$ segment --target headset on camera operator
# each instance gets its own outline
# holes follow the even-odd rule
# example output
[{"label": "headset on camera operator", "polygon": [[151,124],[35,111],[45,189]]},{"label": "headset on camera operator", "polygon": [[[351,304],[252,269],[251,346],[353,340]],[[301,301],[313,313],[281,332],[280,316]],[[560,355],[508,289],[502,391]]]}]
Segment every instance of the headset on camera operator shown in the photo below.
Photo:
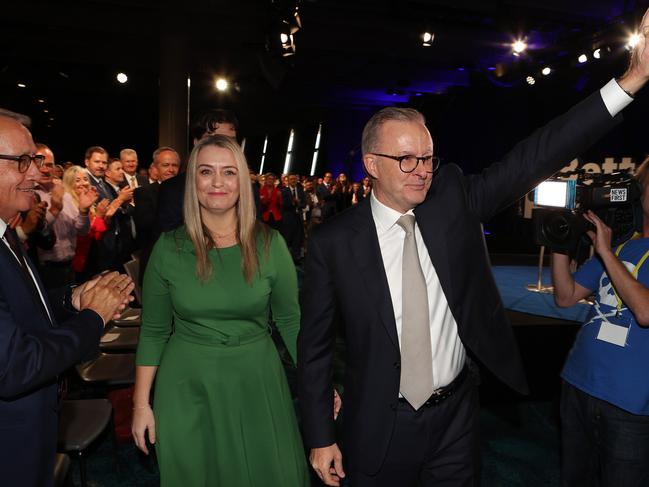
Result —
[{"label": "headset on camera operator", "polygon": [[569,271],[570,257],[558,252],[552,253],[552,275],[556,304],[562,307],[571,306],[594,293],[595,301],[589,316],[579,332],[562,372],[561,422],[562,428],[562,485],[617,485],[632,486],[649,485],[649,377],[646,368],[649,351],[649,189],[649,158],[636,170],[636,178],[641,188],[642,223],[632,237],[618,245],[612,246],[613,231],[593,211],[588,210],[583,217],[595,227],[587,232],[596,253],[573,274]]}]

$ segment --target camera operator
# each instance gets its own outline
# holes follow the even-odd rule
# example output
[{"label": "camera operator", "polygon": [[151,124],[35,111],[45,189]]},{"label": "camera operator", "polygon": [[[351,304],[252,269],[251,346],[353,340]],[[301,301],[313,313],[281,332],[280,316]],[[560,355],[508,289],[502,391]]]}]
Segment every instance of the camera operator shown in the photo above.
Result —
[{"label": "camera operator", "polygon": [[569,256],[554,252],[552,258],[552,275],[556,305],[563,307],[571,306],[594,293],[595,303],[586,321],[581,328],[561,374],[563,380],[561,398],[562,454],[562,486],[649,486],[649,376],[646,369],[649,352],[649,193],[649,161],[645,161],[635,173],[642,190],[643,229],[630,239],[615,248],[611,247],[612,230],[590,210],[584,216],[596,229],[587,232],[592,241],[596,255],[581,266],[573,276],[569,270]]}]

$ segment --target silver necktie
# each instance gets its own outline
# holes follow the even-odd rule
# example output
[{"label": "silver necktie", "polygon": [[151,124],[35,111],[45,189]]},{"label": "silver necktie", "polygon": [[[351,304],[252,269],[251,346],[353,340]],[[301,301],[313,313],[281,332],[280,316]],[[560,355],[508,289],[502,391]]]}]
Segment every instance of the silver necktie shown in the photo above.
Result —
[{"label": "silver necktie", "polygon": [[414,215],[402,215],[396,223],[406,231],[403,250],[402,277],[402,311],[400,392],[415,410],[419,409],[431,395],[433,391],[433,377],[429,309],[427,288],[424,275],[420,264],[414,231],[415,219]]}]

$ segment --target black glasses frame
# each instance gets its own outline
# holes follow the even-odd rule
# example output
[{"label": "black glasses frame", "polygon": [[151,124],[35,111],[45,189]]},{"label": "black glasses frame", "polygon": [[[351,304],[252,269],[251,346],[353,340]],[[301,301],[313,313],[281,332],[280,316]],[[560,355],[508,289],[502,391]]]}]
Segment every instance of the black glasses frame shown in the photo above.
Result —
[{"label": "black glasses frame", "polygon": [[[430,174],[434,173],[438,169],[440,165],[441,159],[435,156],[418,156],[410,155],[396,156],[378,153],[371,153],[374,155],[391,159],[399,163],[399,168],[402,172],[406,173],[410,173],[414,171],[418,167],[419,163],[424,164],[427,159],[430,159],[432,163],[432,169],[425,171]],[[409,171],[403,170],[403,161],[409,158],[415,158],[417,162],[413,168]]]},{"label": "black glasses frame", "polygon": [[18,163],[18,168],[19,172],[24,173],[29,169],[31,163],[34,163],[39,169],[43,167],[45,159],[45,156],[41,155],[37,155],[23,154],[18,156],[10,155],[6,155],[0,154],[0,159],[14,161]]}]

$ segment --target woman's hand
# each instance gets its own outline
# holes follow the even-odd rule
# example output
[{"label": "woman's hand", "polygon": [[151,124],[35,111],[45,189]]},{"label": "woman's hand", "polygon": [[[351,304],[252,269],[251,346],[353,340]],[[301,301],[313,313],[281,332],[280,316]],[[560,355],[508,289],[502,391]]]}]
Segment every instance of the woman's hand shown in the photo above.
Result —
[{"label": "woman's hand", "polygon": [[106,216],[109,204],[110,203],[108,199],[102,199],[96,206],[95,212],[95,216],[102,219]]},{"label": "woman's hand", "polygon": [[78,207],[80,211],[84,211],[89,209],[92,204],[94,204],[98,197],[98,193],[96,188],[92,187],[82,192],[78,196]]},{"label": "woman's hand", "polygon": [[146,443],[145,436],[148,430],[148,439],[151,444],[155,444],[156,439],[155,434],[155,421],[153,412],[149,404],[145,405],[135,405],[133,411],[132,430],[132,434],[136,446],[144,453],[148,455],[149,453]]}]

